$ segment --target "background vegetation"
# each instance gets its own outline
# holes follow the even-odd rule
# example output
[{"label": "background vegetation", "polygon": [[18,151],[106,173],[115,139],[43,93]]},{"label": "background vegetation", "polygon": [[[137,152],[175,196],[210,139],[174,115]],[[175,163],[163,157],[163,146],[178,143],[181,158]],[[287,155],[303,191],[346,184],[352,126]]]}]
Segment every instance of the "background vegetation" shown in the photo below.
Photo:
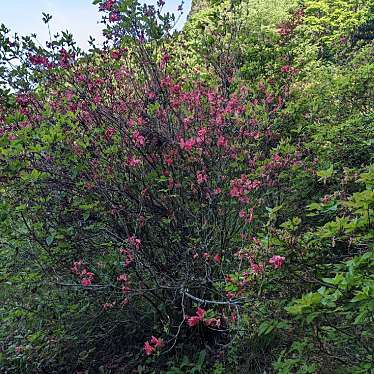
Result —
[{"label": "background vegetation", "polygon": [[[0,372],[7,373],[374,373],[374,283],[373,214],[374,202],[373,129],[374,65],[373,60],[374,2],[370,0],[314,0],[292,1],[244,0],[206,1],[196,4],[182,33],[172,32],[175,16],[161,14],[163,0],[156,7],[142,6],[135,0],[94,0],[103,16],[106,40],[102,49],[91,43],[90,52],[81,51],[67,32],[55,36],[44,49],[33,38],[14,35],[2,24],[0,32]],[[45,24],[54,20],[45,13]]]}]

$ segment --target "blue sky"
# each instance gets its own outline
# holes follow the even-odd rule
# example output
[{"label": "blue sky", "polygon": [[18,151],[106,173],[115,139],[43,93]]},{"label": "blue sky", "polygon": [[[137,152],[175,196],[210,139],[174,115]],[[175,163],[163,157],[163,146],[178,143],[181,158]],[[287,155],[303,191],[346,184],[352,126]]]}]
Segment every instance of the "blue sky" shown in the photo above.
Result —
[{"label": "blue sky", "polygon": [[[102,40],[101,31],[101,25],[96,24],[100,18],[97,6],[92,5],[92,0],[11,0],[13,1],[0,0],[0,23],[3,23],[14,32],[16,32],[22,35],[34,33],[38,35],[39,42],[43,43],[49,39],[48,34],[48,30],[42,21],[42,12],[48,13],[52,15],[51,28],[52,33],[68,29],[74,36],[79,45],[84,48],[88,46],[87,43],[88,35],[92,35],[97,41]],[[181,0],[166,0],[165,10],[175,12]],[[185,0],[183,19],[179,20],[178,29],[182,26],[189,11],[191,4],[191,0]],[[158,0],[142,0],[149,4],[155,4]]]}]

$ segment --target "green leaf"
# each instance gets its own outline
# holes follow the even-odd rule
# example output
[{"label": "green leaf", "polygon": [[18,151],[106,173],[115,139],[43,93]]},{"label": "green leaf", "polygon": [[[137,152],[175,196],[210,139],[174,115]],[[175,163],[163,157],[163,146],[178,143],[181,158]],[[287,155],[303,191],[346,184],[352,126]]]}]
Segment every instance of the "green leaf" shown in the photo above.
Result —
[{"label": "green leaf", "polygon": [[54,235],[49,235],[46,239],[46,244],[49,246],[53,243],[54,239]]}]

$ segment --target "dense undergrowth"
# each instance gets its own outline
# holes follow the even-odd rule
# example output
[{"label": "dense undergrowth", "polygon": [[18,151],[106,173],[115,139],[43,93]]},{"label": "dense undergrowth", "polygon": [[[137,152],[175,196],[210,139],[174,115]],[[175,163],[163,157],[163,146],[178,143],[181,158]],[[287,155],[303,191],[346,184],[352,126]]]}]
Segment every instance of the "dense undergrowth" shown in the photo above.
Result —
[{"label": "dense undergrowth", "polygon": [[[87,54],[81,51],[67,32],[57,36],[43,49],[32,38],[13,35],[3,25],[0,31],[0,319],[0,373],[374,373],[374,263],[373,238],[374,168],[373,164],[374,4],[371,0],[330,0],[276,1],[263,0],[209,1],[190,17],[182,33],[171,32],[175,16],[159,14],[158,7],[143,7],[133,0],[95,0],[102,14],[107,40],[102,48],[93,46]],[[44,23],[53,22],[47,14]]]}]

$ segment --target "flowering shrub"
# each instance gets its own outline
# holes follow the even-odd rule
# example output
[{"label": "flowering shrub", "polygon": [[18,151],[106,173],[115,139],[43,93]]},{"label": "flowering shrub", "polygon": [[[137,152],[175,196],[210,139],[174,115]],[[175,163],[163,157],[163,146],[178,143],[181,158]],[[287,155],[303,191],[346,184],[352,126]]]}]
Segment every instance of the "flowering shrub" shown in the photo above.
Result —
[{"label": "flowering shrub", "polygon": [[[190,82],[177,76],[171,66],[172,54],[161,50],[158,58],[151,38],[160,38],[143,24],[144,34],[136,29],[118,28],[125,18],[117,2],[105,2],[100,5],[103,12],[109,12],[108,33],[115,41],[124,29],[131,37],[126,48],[98,50],[79,58],[74,50],[62,47],[56,55],[53,50],[37,51],[24,64],[30,75],[39,74],[43,77],[43,89],[18,92],[11,113],[4,112],[3,138],[5,146],[17,161],[16,167],[3,166],[12,196],[20,196],[12,203],[30,207],[20,212],[30,234],[47,254],[57,277],[63,283],[68,275],[64,268],[56,269],[57,264],[66,263],[82,286],[94,290],[107,289],[106,310],[133,305],[137,314],[147,316],[152,311],[156,332],[166,328],[170,332],[164,337],[165,347],[175,344],[181,329],[176,327],[185,320],[190,328],[203,320],[202,308],[194,317],[186,317],[194,303],[218,306],[215,319],[206,319],[205,327],[218,326],[221,318],[230,313],[242,303],[237,300],[249,285],[251,274],[263,273],[264,267],[254,263],[262,253],[253,254],[246,268],[232,256],[246,247],[245,234],[254,231],[256,216],[262,214],[264,207],[260,197],[278,185],[277,174],[300,160],[298,154],[287,154],[285,162],[278,154],[273,157],[274,161],[266,162],[276,141],[276,123],[288,94],[286,89],[274,95],[271,85],[261,87],[259,92],[249,92],[243,87],[233,91],[228,96],[218,87],[210,87],[202,81]],[[239,283],[225,276],[234,271],[238,271]],[[154,347],[147,342],[144,348],[147,355],[152,354]],[[277,259],[273,266],[280,269],[282,259]],[[165,23],[158,28],[162,34],[168,28]],[[32,196],[33,202],[21,201]],[[274,139],[267,146],[266,139]],[[16,53],[14,48],[5,53]],[[154,15],[149,22],[155,22]]]}]

